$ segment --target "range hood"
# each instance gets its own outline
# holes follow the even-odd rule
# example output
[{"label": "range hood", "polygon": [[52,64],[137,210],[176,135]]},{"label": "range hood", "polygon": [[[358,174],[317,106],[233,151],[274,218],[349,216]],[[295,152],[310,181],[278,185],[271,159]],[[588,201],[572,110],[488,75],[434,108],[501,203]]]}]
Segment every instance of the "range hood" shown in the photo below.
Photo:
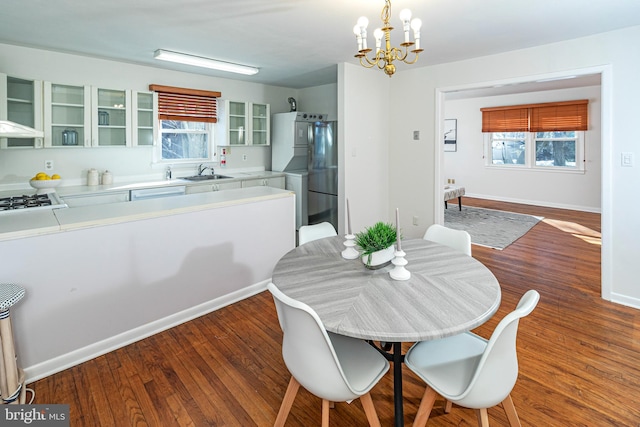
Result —
[{"label": "range hood", "polygon": [[44,137],[43,132],[11,121],[5,120],[0,120],[0,137],[17,138],[40,138]]}]

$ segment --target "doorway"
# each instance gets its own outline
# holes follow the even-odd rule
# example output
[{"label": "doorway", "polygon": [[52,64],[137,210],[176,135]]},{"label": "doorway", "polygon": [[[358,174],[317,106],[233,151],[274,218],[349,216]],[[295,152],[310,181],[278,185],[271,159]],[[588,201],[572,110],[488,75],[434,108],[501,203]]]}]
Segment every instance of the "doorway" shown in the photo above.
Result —
[{"label": "doorway", "polygon": [[[593,85],[594,79],[600,80],[600,94],[601,104],[600,108],[601,132],[601,176],[600,180],[602,247],[601,252],[601,296],[606,300],[611,300],[611,276],[610,229],[611,213],[612,209],[609,178],[611,166],[610,152],[611,142],[610,132],[611,126],[609,115],[605,113],[611,104],[611,66],[603,66],[541,76],[498,81],[460,87],[436,88],[436,122],[438,126],[438,135],[443,135],[444,120],[450,118],[445,116],[445,105],[448,100],[465,97],[484,96],[491,94],[504,94],[509,93],[516,94],[522,91],[551,90],[546,88],[579,87]],[[444,224],[444,214],[441,201],[443,196],[443,189],[447,179],[444,175],[444,140],[440,144],[436,144],[435,186],[434,217],[437,223]]]}]

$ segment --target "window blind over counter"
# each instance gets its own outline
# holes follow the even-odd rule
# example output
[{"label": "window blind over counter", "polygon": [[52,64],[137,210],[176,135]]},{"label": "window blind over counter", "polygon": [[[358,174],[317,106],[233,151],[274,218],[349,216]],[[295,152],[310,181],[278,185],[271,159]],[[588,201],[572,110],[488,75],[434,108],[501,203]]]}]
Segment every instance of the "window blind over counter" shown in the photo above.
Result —
[{"label": "window blind over counter", "polygon": [[482,132],[539,132],[562,131],[581,131],[588,130],[588,100],[576,100],[572,101],[497,107],[481,108],[483,116],[482,121]]},{"label": "window blind over counter", "polygon": [[221,96],[220,92],[207,91],[201,90],[158,85],[152,84],[149,89],[158,93],[158,117],[162,120],[172,120],[187,121],[206,122],[217,123],[217,99]]}]

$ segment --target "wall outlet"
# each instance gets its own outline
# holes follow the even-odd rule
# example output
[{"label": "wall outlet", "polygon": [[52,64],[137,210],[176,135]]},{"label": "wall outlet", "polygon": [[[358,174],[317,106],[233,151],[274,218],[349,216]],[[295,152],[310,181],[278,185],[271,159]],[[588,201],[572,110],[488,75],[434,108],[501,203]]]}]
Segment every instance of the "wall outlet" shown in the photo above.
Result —
[{"label": "wall outlet", "polygon": [[419,220],[418,216],[413,216],[413,224],[414,226],[418,226],[419,225],[419,221],[417,220]]},{"label": "wall outlet", "polygon": [[418,130],[414,130],[413,133],[413,140],[419,140],[420,138],[420,132]]},{"label": "wall outlet", "polygon": [[247,160],[247,154],[243,154],[242,156],[242,160],[245,161]]},{"label": "wall outlet", "polygon": [[53,160],[45,160],[44,162],[44,166],[45,170],[53,170],[54,168],[54,164]]}]

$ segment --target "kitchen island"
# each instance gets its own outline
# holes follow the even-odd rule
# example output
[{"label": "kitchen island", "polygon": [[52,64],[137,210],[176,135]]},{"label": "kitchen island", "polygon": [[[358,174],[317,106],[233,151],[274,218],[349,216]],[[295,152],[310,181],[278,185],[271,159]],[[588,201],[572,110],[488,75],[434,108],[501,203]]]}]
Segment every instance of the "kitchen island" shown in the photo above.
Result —
[{"label": "kitchen island", "polygon": [[30,382],[59,371],[252,295],[264,289],[279,258],[295,246],[295,202],[293,192],[262,186],[155,199],[5,215],[0,222],[0,255],[4,265],[2,282],[21,284],[26,290],[26,297],[12,309],[18,359]]}]

